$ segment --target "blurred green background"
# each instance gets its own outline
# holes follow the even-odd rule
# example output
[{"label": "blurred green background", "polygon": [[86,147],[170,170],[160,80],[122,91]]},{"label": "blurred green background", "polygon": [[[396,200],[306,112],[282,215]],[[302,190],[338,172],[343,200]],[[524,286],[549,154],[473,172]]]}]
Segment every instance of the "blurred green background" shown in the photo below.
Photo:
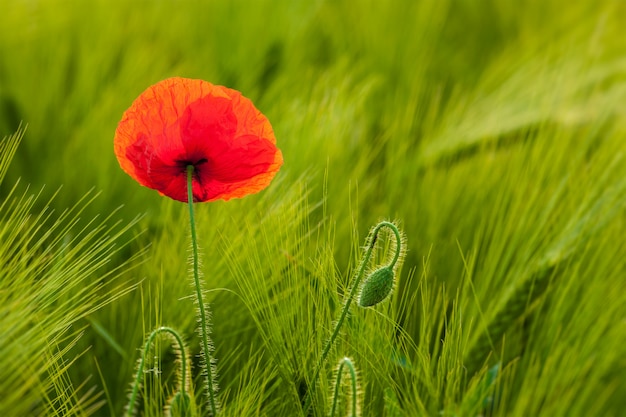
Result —
[{"label": "blurred green background", "polygon": [[[383,158],[387,147],[407,147],[403,162],[417,167],[447,153],[505,135],[513,136],[544,123],[582,124],[606,109],[603,100],[610,100],[616,115],[624,114],[623,79],[624,41],[619,24],[625,13],[622,1],[594,2],[526,1],[515,4],[501,1],[330,2],[320,1],[70,1],[6,1],[3,6],[0,75],[0,132],[11,134],[21,122],[30,127],[9,175],[11,180],[21,177],[32,185],[67,186],[64,197],[72,201],[92,187],[106,191],[100,201],[103,207],[125,203],[138,212],[159,198],[148,190],[139,189],[119,170],[111,149],[111,138],[123,111],[147,86],[170,76],[196,77],[243,91],[271,119],[286,157],[285,174],[297,177],[304,172],[319,174],[345,161],[370,160],[334,181],[339,189],[351,180],[383,190],[387,164],[399,162]],[[395,216],[387,210],[388,197],[369,207],[377,216]],[[589,96],[598,97],[599,103],[588,103]]]},{"label": "blurred green background", "polygon": [[[113,153],[113,134],[123,112],[146,87],[171,76],[199,78],[242,91],[271,121],[286,162],[270,189],[240,201],[212,203],[197,209],[208,277],[208,288],[223,287],[234,292],[247,269],[223,261],[224,250],[244,263],[262,251],[246,245],[246,236],[274,256],[290,254],[306,263],[320,256],[318,269],[338,276],[339,284],[324,284],[341,292],[369,227],[380,218],[399,219],[410,245],[396,293],[399,301],[419,291],[415,277],[426,276],[441,299],[427,331],[421,306],[407,302],[390,313],[437,368],[439,324],[459,307],[474,324],[493,313],[532,266],[548,259],[569,264],[565,288],[541,313],[546,326],[530,339],[547,341],[543,334],[561,334],[576,311],[584,316],[559,345],[529,345],[538,352],[511,374],[501,411],[513,415],[593,415],[618,415],[626,406],[623,295],[626,289],[624,198],[625,164],[619,158],[626,150],[626,3],[619,0],[592,1],[534,0],[305,1],[265,0],[232,1],[2,0],[0,16],[0,135],[10,135],[21,125],[29,125],[0,192],[4,197],[18,179],[47,195],[63,187],[51,205],[58,210],[71,206],[93,188],[102,193],[85,211],[84,218],[107,214],[123,204],[114,219],[130,219],[144,212],[134,244],[119,253],[117,262],[150,244],[150,261],[123,278],[181,298],[190,292],[183,279],[167,284],[168,276],[185,271],[186,229],[182,206],[134,183],[120,168]],[[136,351],[153,321],[176,322],[191,335],[195,318],[158,297],[146,302],[137,292],[92,317],[82,343],[94,348],[72,372],[75,382],[94,375],[92,354],[108,367],[95,386],[109,386],[111,399],[100,413],[120,414]],[[249,340],[258,342],[253,357],[261,352],[258,323],[231,305],[234,300],[214,294],[214,309],[224,321],[214,325],[222,347]],[[464,398],[458,391],[441,396],[415,388],[406,395],[428,397],[402,416],[421,410],[436,413]],[[581,356],[559,365],[553,378],[560,391],[547,382],[532,390],[551,354],[572,359],[559,349]],[[364,415],[380,415],[383,388],[373,383],[365,391]],[[96,319],[130,357],[115,353],[92,326]],[[279,415],[281,395],[271,391],[264,415]],[[236,391],[237,370],[222,371],[228,387]],[[141,305],[161,305],[159,314],[139,310]],[[579,364],[592,374],[564,374]],[[322,238],[307,240],[319,224]],[[273,288],[277,301],[290,290]],[[240,360],[247,353],[223,347]],[[246,336],[229,333],[236,322]],[[366,377],[377,368],[371,363],[362,371]],[[261,385],[277,380],[271,370]],[[248,267],[257,271],[268,267],[262,262]],[[608,330],[589,336],[594,325]],[[514,339],[528,336],[522,325]],[[425,331],[431,342],[419,344]]]}]

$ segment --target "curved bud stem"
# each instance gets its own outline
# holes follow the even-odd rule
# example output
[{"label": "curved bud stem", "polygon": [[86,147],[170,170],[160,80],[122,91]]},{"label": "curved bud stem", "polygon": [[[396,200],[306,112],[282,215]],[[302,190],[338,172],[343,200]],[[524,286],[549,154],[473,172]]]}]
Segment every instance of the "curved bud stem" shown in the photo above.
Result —
[{"label": "curved bud stem", "polygon": [[345,302],[343,308],[330,337],[323,348],[321,356],[317,364],[311,384],[310,389],[307,391],[305,404],[303,409],[305,416],[311,405],[312,397],[311,392],[316,383],[323,365],[344,321],[361,282],[370,259],[381,229],[385,227],[391,229],[395,236],[396,240],[396,252],[389,266],[393,268],[398,261],[402,250],[402,241],[400,233],[396,225],[388,221],[382,221],[375,226],[370,233],[366,247],[365,255],[364,255],[357,271],[356,276]]},{"label": "curved bud stem", "polygon": [[130,417],[133,413],[136,399],[141,381],[144,371],[146,359],[146,356],[157,335],[164,333],[169,334],[178,345],[177,349],[180,353],[181,370],[180,375],[180,391],[184,396],[187,385],[187,356],[185,347],[182,339],[178,333],[173,328],[162,326],[152,331],[148,337],[143,350],[139,363],[126,412],[126,416]]},{"label": "curved bud stem", "polygon": [[395,253],[394,257],[388,266],[393,269],[398,261],[402,252],[402,239],[399,231],[397,227],[393,223],[389,222],[382,222],[377,226],[385,226],[392,230],[396,239]]},{"label": "curved bud stem", "polygon": [[354,365],[349,357],[344,357],[340,362],[337,369],[337,373],[331,409],[330,417],[334,417],[337,406],[340,387],[341,389],[341,380],[344,366],[346,366],[350,375],[351,381],[351,404],[350,402],[351,417],[356,417],[358,408],[357,406],[358,400],[357,377]]}]

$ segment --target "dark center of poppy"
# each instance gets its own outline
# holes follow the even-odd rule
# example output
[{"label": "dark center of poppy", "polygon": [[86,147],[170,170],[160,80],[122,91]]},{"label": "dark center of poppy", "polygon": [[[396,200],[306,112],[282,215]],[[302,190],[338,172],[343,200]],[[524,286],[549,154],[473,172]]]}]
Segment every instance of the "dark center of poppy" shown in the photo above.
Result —
[{"label": "dark center of poppy", "polygon": [[198,167],[208,162],[208,158],[200,158],[202,159],[193,160],[187,159],[181,160],[177,160],[175,161],[176,165],[182,169],[184,171],[186,171],[187,166],[192,165],[197,170]]},{"label": "dark center of poppy", "polygon": [[180,172],[186,174],[188,166],[194,166],[193,175],[194,179],[199,182],[200,181],[199,168],[208,162],[208,158],[201,158],[199,159],[183,159],[175,161],[176,165],[180,170]]}]

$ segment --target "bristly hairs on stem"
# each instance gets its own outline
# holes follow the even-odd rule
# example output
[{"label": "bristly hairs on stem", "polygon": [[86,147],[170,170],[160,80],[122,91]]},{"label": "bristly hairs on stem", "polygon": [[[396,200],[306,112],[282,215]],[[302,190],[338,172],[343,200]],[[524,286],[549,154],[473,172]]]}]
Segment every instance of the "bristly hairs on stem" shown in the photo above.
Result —
[{"label": "bristly hairs on stem", "polygon": [[392,279],[396,270],[403,260],[405,252],[405,247],[403,235],[395,224],[389,221],[382,221],[375,225],[371,230],[366,240],[365,251],[358,268],[356,274],[354,281],[345,300],[342,310],[329,339],[326,342],[316,366],[311,383],[306,395],[303,410],[305,416],[312,404],[312,392],[317,382],[319,375],[334,342],[337,337],[350,308],[352,302],[355,297],[371,258],[381,230],[385,228],[389,229],[395,237],[395,244],[392,248],[395,250],[393,259],[383,268],[387,268],[391,273]]},{"label": "bristly hairs on stem", "polygon": [[335,384],[332,399],[330,417],[335,417],[337,406],[342,385],[342,377],[344,372],[344,368],[346,368],[350,377],[350,386],[349,384],[350,392],[350,401],[346,408],[349,412],[348,417],[356,417],[360,415],[360,410],[358,404],[359,390],[357,374],[353,361],[349,357],[344,357],[339,362],[336,369]]},{"label": "bristly hairs on stem", "polygon": [[148,337],[139,360],[126,411],[125,416],[129,417],[134,415],[137,396],[143,377],[146,359],[152,345],[157,336],[161,334],[166,334],[171,340],[176,357],[176,361],[180,363],[180,371],[176,375],[176,384],[175,391],[180,392],[182,397],[189,396],[188,392],[190,392],[191,382],[190,372],[188,368],[190,363],[188,349],[182,338],[177,331],[170,327],[162,326],[152,331]]},{"label": "bristly hairs on stem", "polygon": [[212,356],[213,346],[209,336],[209,327],[208,306],[204,304],[201,284],[199,274],[199,260],[197,238],[193,205],[194,201],[193,196],[193,185],[194,165],[187,165],[187,183],[188,203],[191,235],[192,247],[192,263],[194,284],[196,292],[196,300],[198,307],[198,311],[200,326],[199,331],[201,338],[201,360],[200,364],[204,376],[209,408],[212,416],[218,415],[219,404],[217,398],[217,392],[216,371],[214,362]]}]

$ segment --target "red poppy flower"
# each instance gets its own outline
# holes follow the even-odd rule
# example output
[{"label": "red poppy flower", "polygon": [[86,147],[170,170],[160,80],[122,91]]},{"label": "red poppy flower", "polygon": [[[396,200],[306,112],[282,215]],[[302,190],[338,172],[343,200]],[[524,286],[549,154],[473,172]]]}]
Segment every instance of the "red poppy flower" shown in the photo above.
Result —
[{"label": "red poppy flower", "polygon": [[156,190],[163,195],[187,203],[187,165],[194,165],[192,185],[194,201],[201,202],[223,199],[240,198],[263,189],[269,184],[283,163],[282,153],[275,145],[276,141],[270,122],[248,99],[242,96],[240,92],[204,81],[177,77],[164,80],[150,87],[137,98],[123,115],[115,133],[114,143],[115,153],[123,170],[142,185]]}]

